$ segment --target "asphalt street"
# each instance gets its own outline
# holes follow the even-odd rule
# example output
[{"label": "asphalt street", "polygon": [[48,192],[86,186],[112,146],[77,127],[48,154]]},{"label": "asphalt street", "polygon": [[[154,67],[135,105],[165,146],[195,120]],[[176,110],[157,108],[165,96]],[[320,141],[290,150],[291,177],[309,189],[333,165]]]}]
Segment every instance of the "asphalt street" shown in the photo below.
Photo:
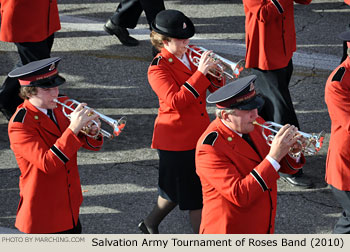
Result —
[{"label": "asphalt street", "polygon": [[[147,81],[147,69],[152,59],[148,27],[144,13],[140,19],[137,28],[129,32],[141,42],[138,47],[125,47],[114,37],[104,32],[103,25],[116,8],[117,0],[85,0],[83,4],[78,0],[59,0],[59,7],[62,29],[56,33],[52,56],[62,57],[58,69],[68,82],[62,86],[61,92],[79,101],[86,102],[98,111],[113,118],[127,117],[127,124],[123,133],[112,141],[106,140],[103,149],[99,152],[79,151],[78,160],[84,199],[81,209],[81,220],[84,233],[139,234],[137,224],[152,208],[157,198],[157,169],[158,159],[156,151],[150,148],[152,136],[153,123],[157,113],[158,101]],[[316,156],[308,157],[304,172],[315,182],[315,189],[302,189],[294,187],[282,181],[278,181],[278,207],[276,221],[276,233],[303,234],[325,234],[330,233],[340,214],[341,209],[324,181],[325,164],[330,128],[330,121],[324,99],[324,89],[327,78],[332,70],[339,64],[342,53],[342,42],[337,38],[337,34],[345,30],[349,20],[350,7],[346,6],[342,0],[314,0],[309,6],[295,5],[295,18],[298,48],[293,58],[294,70],[290,88],[302,132],[317,133],[324,129],[327,133],[324,147]],[[192,43],[203,46],[234,62],[244,58],[245,52],[244,14],[242,2],[237,0],[165,0],[166,9],[179,9],[192,19],[196,27],[196,35],[191,39]],[[0,233],[16,232],[14,225],[19,196],[18,182],[20,173],[10,147],[7,132],[7,120],[0,114],[0,200]],[[176,209],[162,222],[159,228],[161,233],[192,233],[187,213]],[[0,84],[19,59],[14,44],[0,42]],[[208,110],[213,117],[214,108],[208,105]],[[243,75],[249,74],[249,70],[245,70]]]}]

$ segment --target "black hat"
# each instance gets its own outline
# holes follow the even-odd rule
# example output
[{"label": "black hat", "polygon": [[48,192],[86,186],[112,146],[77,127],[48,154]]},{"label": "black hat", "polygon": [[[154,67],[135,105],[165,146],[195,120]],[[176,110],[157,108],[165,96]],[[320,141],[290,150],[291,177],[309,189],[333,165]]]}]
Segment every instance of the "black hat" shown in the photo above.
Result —
[{"label": "black hat", "polygon": [[151,24],[151,28],[156,32],[161,34],[172,38],[185,39],[192,37],[195,33],[195,29],[193,24],[191,20],[181,12],[176,10],[166,9],[168,10],[163,10],[159,12],[156,16],[154,20]]},{"label": "black hat", "polygon": [[9,77],[14,78],[18,78],[21,86],[31,87],[50,88],[58,86],[64,83],[65,79],[58,75],[57,65],[61,59],[58,57],[54,57],[45,59],[31,62],[21,67],[15,69],[8,74]]},{"label": "black hat", "polygon": [[348,31],[343,32],[338,35],[338,37],[344,41],[350,41],[350,30],[346,30]]},{"label": "black hat", "polygon": [[230,109],[235,108],[243,110],[250,110],[258,108],[258,109],[262,107],[264,103],[263,98],[257,95],[254,86],[254,82],[257,77],[256,75],[252,75],[240,78],[220,88],[216,91],[207,97],[207,103],[216,103],[216,107],[224,109],[228,108]]}]

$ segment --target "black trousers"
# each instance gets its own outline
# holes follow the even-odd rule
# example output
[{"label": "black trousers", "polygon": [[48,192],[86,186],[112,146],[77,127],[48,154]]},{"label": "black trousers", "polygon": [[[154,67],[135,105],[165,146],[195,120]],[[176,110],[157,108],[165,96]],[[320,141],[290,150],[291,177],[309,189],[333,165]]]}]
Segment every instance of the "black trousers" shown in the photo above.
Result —
[{"label": "black trousers", "polygon": [[135,28],[137,24],[142,11],[146,11],[145,12],[146,17],[149,24],[153,21],[156,16],[160,11],[165,9],[164,0],[121,0],[120,4],[119,4],[115,13],[110,18],[113,23],[124,28]]},{"label": "black trousers", "polygon": [[255,82],[255,86],[258,93],[262,94],[265,100],[265,103],[263,107],[259,112],[259,115],[267,121],[272,121],[283,125],[288,123],[293,125],[299,128],[299,124],[294,108],[290,94],[289,89],[289,85],[293,70],[293,64],[291,59],[289,63],[285,68],[274,70],[261,70],[256,68],[252,69],[253,74],[257,75],[257,78]]},{"label": "black trousers", "polygon": [[[294,108],[290,94],[289,89],[289,85],[290,81],[293,71],[293,64],[291,59],[288,64],[285,68],[274,70],[261,70],[256,68],[252,69],[253,74],[257,75],[257,78],[255,82],[255,87],[258,93],[259,93],[264,97],[265,103],[261,110],[259,111],[259,115],[266,121],[272,121],[283,125],[288,123],[297,127],[300,129],[299,124]],[[303,174],[302,168],[300,169],[297,174],[292,175],[280,173],[281,176],[288,177],[299,176]]]},{"label": "black trousers", "polygon": [[[33,42],[15,43],[20,59],[20,60],[15,67],[19,67],[23,65],[27,64],[33,61],[49,58],[53,44],[54,38],[54,34],[44,40],[39,42]],[[24,101],[18,96],[20,87],[18,80],[13,78],[7,77],[4,82],[0,89],[0,110],[5,116],[9,120],[13,114],[16,110],[17,106]]]},{"label": "black trousers", "polygon": [[335,225],[333,232],[335,234],[350,234],[350,191],[345,191],[339,190],[336,188],[332,186],[330,186],[334,196],[341,206],[342,206],[343,210],[342,214],[338,221]]}]

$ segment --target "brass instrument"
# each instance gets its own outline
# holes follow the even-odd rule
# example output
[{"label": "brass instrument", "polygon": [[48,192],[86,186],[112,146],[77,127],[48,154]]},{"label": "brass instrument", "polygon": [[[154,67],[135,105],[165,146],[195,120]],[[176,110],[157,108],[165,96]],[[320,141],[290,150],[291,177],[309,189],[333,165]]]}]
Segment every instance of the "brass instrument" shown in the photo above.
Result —
[{"label": "brass instrument", "polygon": [[[303,139],[304,140],[298,140],[297,143],[300,144],[301,149],[300,147],[302,153],[308,155],[315,155],[322,147],[325,134],[325,133],[326,132],[322,131],[318,134],[311,134],[298,131],[297,133],[301,135]],[[265,133],[265,129],[269,130],[270,132],[277,133],[279,129],[283,127],[284,126],[277,123],[269,121],[267,121],[263,124],[257,123],[259,122],[254,121],[253,124],[257,125],[261,127],[262,127],[262,134],[265,139],[266,139],[267,144],[271,146],[271,144],[275,136],[276,135],[272,134],[266,135]],[[300,153],[294,153],[290,155],[297,155]]]},{"label": "brass instrument", "polygon": [[[245,66],[245,60],[240,60],[240,61],[236,63],[229,60],[214,53],[211,53],[210,56],[213,60],[220,60],[220,63],[216,66],[218,66],[219,70],[215,69],[211,69],[209,70],[209,74],[220,80],[224,76],[230,80],[237,78],[243,70]],[[202,55],[205,51],[209,50],[199,46],[186,46],[189,51],[189,58],[192,63],[197,66],[199,65],[199,62]]]},{"label": "brass instrument", "polygon": [[[100,120],[106,123],[112,127],[113,128],[112,133],[109,132],[101,128],[97,122],[93,120],[92,122],[98,127],[98,132],[95,136],[89,135],[88,131],[84,130],[82,130],[83,133],[90,137],[95,137],[99,135],[100,134],[104,137],[111,139],[115,138],[114,137],[119,135],[125,126],[126,122],[126,117],[122,117],[118,120],[115,120],[100,113],[86,106],[84,107],[90,109],[91,109],[93,113],[98,115]],[[70,119],[70,113],[67,113],[65,109],[67,109],[71,111],[74,111],[76,107],[81,103],[73,99],[68,99],[63,102],[61,102],[56,99],[53,101],[61,105],[62,105],[62,111],[65,116],[69,119]]]}]

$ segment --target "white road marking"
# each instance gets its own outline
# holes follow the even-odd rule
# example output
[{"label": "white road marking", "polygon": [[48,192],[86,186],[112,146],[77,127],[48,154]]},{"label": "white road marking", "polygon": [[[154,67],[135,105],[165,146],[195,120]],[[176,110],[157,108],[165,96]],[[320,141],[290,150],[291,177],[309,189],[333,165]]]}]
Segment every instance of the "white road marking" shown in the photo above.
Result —
[{"label": "white road marking", "polygon": [[[332,70],[338,66],[340,61],[339,57],[331,55],[316,53],[307,53],[300,50],[294,53],[293,60],[294,65],[302,66],[312,68],[326,70]],[[200,45],[208,49],[215,49],[216,54],[226,54],[243,57],[245,56],[245,44],[241,43],[237,43],[225,40],[220,40],[206,39],[195,36],[191,39],[191,43]],[[63,28],[69,30],[74,30],[94,32],[108,36],[111,36],[103,30],[104,23],[93,20],[72,16],[60,15],[62,29]],[[129,34],[139,40],[149,40],[149,29],[144,25],[140,25],[134,29],[129,29]]]}]

